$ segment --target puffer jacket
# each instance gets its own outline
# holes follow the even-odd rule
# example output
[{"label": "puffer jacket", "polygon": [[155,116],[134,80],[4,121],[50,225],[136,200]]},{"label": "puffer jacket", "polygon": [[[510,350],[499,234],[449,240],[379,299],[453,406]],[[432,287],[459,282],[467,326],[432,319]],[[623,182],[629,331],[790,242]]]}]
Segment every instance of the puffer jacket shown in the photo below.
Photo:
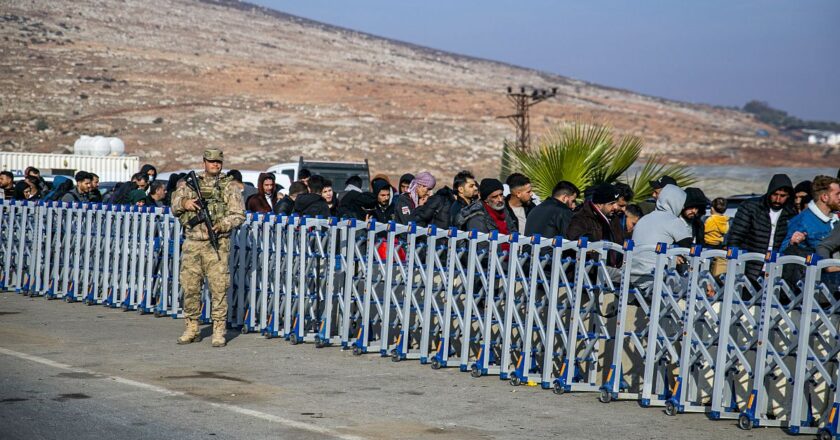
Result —
[{"label": "puffer jacket", "polygon": [[[459,229],[467,231],[475,230],[482,233],[488,233],[492,231],[498,230],[497,226],[486,210],[483,202],[478,200],[473,202],[469,205],[462,209],[455,219],[456,225]],[[516,231],[515,226],[509,215],[505,215],[505,222],[510,232]]]},{"label": "puffer jacket", "polygon": [[[776,174],[770,181],[766,194],[758,200],[750,200],[740,205],[732,221],[726,245],[731,248],[737,248],[743,251],[749,252],[766,253],[769,247],[771,230],[769,198],[771,194],[780,189],[786,189],[793,195],[793,186],[789,177],[784,174]],[[786,236],[789,222],[797,213],[792,203],[793,197],[791,196],[783,207],[775,229],[772,249],[779,250]],[[749,262],[745,271],[749,279],[756,280],[760,277],[763,264],[759,262]]]},{"label": "puffer jacket", "polygon": [[450,208],[454,200],[454,194],[450,188],[444,187],[431,196],[426,203],[416,208],[415,215],[417,225],[425,227],[434,224],[439,229],[448,229],[450,225]]}]

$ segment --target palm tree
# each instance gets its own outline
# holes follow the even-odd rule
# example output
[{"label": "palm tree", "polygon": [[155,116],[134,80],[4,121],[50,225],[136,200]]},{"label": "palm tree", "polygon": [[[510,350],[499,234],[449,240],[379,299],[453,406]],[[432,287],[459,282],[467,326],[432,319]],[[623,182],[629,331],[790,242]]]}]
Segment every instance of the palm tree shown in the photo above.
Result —
[{"label": "palm tree", "polygon": [[664,175],[672,176],[680,186],[689,186],[697,181],[686,167],[679,165],[664,165],[659,162],[660,157],[655,155],[647,160],[640,170],[629,176],[627,171],[638,159],[643,147],[641,138],[634,136],[623,136],[616,144],[611,127],[605,126],[574,123],[569,125],[553,129],[539,140],[533,148],[523,151],[515,149],[510,145],[506,145],[506,149],[513,157],[512,169],[519,171],[530,177],[535,192],[542,198],[550,197],[554,185],[561,180],[569,181],[582,189],[602,183],[624,182],[630,185],[634,193],[633,204],[651,197],[652,189],[648,182]]}]

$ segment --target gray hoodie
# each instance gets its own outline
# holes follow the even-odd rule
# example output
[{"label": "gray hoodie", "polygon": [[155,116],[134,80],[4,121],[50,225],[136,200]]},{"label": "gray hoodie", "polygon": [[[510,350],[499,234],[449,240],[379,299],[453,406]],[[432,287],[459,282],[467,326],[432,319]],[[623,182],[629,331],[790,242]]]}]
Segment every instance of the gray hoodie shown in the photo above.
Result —
[{"label": "gray hoodie", "polygon": [[[669,245],[692,237],[692,228],[680,217],[686,198],[686,192],[674,185],[666,185],[662,190],[656,204],[656,210],[642,217],[635,226],[632,237],[635,246],[652,245],[659,243],[665,243]],[[632,275],[637,277],[652,274],[655,266],[656,256],[655,251],[641,251],[634,254],[633,260]]]}]

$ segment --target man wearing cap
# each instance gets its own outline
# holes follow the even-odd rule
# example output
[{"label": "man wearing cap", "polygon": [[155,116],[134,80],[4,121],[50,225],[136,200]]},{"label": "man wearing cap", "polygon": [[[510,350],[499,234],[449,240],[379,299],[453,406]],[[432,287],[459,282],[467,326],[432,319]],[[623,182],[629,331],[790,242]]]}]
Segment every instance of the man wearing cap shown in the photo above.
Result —
[{"label": "man wearing cap", "polygon": [[208,232],[204,224],[199,224],[192,228],[186,226],[200,208],[196,193],[188,186],[179,187],[173,194],[171,204],[173,213],[185,228],[180,277],[180,281],[184,294],[183,307],[187,327],[177,343],[184,344],[200,341],[198,322],[200,311],[200,297],[202,282],[206,277],[211,294],[211,315],[213,322],[212,347],[222,347],[226,345],[225,335],[227,312],[227,293],[230,283],[228,260],[230,245],[230,232],[241,224],[245,219],[242,193],[230,177],[221,177],[223,151],[216,149],[207,149],[203,155],[205,171],[198,176],[198,183],[212,220],[213,228],[219,236],[219,245],[218,256],[210,244]]},{"label": "man wearing cap", "polygon": [[651,197],[653,198],[653,202],[647,201],[642,201],[639,205],[644,215],[646,215],[656,210],[656,203],[663,188],[667,185],[671,185],[678,186],[676,180],[670,176],[664,175],[658,179],[649,181],[652,191]]},{"label": "man wearing cap", "polygon": [[610,219],[616,210],[620,195],[619,191],[613,185],[604,183],[596,186],[593,191],[591,200],[585,201],[581,209],[574,214],[567,229],[566,238],[573,240],[586,236],[590,242],[605,240],[613,241]]}]

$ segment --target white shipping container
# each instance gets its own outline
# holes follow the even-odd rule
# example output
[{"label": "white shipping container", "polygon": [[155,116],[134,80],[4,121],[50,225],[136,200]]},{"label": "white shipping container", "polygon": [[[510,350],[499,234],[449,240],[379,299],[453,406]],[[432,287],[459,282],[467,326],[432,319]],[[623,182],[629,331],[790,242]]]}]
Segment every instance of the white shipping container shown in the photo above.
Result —
[{"label": "white shipping container", "polygon": [[23,172],[28,166],[33,166],[39,169],[45,175],[55,174],[71,175],[78,171],[83,170],[97,174],[102,182],[121,182],[130,180],[131,176],[139,171],[139,158],[134,156],[100,156],[61,154],[12,152],[0,152],[0,170],[16,171]]}]

